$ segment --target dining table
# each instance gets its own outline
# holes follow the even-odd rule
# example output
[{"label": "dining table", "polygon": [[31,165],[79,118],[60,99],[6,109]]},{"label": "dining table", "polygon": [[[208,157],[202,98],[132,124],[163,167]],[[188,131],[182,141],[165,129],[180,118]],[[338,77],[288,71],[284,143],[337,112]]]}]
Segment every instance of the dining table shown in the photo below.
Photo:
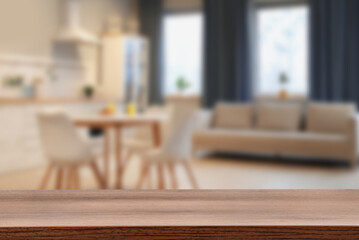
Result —
[{"label": "dining table", "polygon": [[[115,156],[116,164],[116,178],[115,189],[123,189],[123,175],[124,169],[122,159],[122,154],[123,150],[122,146],[123,132],[124,128],[129,128],[147,126],[151,128],[154,147],[160,147],[162,143],[162,138],[161,127],[162,123],[168,119],[166,114],[156,113],[158,114],[137,114],[133,115],[121,114],[108,115],[96,114],[81,115],[73,116],[73,122],[78,127],[82,127],[100,129],[102,130],[104,135],[103,148],[104,172],[104,177],[107,189],[109,186],[110,159],[111,155]],[[111,142],[114,142],[114,153],[111,153]],[[115,134],[114,135],[110,134],[112,130]]]}]

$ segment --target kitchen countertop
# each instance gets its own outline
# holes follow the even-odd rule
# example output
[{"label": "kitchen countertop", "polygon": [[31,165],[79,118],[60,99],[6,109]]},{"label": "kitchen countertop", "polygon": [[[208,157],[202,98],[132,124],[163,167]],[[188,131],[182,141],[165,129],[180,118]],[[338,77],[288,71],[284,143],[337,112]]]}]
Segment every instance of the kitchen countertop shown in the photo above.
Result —
[{"label": "kitchen countertop", "polygon": [[80,98],[36,98],[32,99],[20,98],[1,98],[0,96],[0,106],[3,105],[17,105],[38,104],[58,104],[79,103],[85,103],[90,102],[88,103],[97,102],[117,102],[118,100],[109,99],[103,98],[93,98],[89,99],[85,98],[78,97]]}]

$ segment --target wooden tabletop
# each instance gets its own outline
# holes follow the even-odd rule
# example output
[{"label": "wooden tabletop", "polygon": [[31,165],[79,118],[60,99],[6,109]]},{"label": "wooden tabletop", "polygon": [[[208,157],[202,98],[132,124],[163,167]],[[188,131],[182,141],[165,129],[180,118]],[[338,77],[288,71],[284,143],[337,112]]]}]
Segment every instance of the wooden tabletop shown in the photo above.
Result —
[{"label": "wooden tabletop", "polygon": [[[57,236],[65,236],[76,239],[79,235],[74,233],[78,231],[89,239],[101,233],[111,237],[126,236],[129,240],[140,233],[144,236],[150,233],[158,239],[195,239],[202,236],[230,239],[239,239],[245,235],[245,239],[260,239],[264,236],[268,239],[279,239],[290,236],[311,236],[322,237],[316,239],[346,239],[354,234],[359,234],[359,191],[342,191],[295,190],[291,191],[92,191],[65,191],[61,192],[51,191],[40,192],[36,191],[25,192],[19,191],[0,193],[0,240],[6,236],[31,236],[36,233],[44,237],[56,232]],[[176,233],[178,238],[169,237],[171,233]]]},{"label": "wooden tabletop", "polygon": [[155,123],[162,122],[168,120],[168,115],[166,114],[137,114],[133,116],[130,116],[125,114],[107,115],[109,116],[97,114],[89,114],[87,115],[82,115],[72,116],[72,120],[74,121],[76,125],[81,125],[88,126],[97,125],[120,124],[142,124]]}]

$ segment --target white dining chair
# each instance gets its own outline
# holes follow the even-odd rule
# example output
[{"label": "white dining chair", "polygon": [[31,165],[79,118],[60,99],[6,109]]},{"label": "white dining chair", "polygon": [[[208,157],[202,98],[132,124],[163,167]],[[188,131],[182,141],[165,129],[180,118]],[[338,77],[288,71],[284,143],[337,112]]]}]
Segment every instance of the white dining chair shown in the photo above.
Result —
[{"label": "white dining chair", "polygon": [[144,183],[149,176],[152,165],[153,166],[157,167],[158,175],[158,189],[164,189],[166,186],[164,178],[164,170],[168,168],[171,180],[171,186],[174,190],[178,188],[178,184],[176,174],[176,166],[181,165],[184,167],[193,189],[198,189],[198,184],[193,172],[191,164],[192,140],[192,135],[196,125],[196,118],[197,114],[192,114],[179,121],[178,120],[176,125],[171,127],[171,131],[167,139],[161,148],[145,151],[140,155],[143,163],[140,178],[137,187],[138,189],[143,187]]},{"label": "white dining chair", "polygon": [[[123,140],[122,145],[124,150],[123,165],[124,170],[126,167],[134,157],[140,155],[144,152],[148,151],[155,148],[152,129],[147,126],[139,127],[134,130],[131,136],[128,136]],[[168,117],[167,121],[163,121],[161,124],[161,139],[166,139],[168,132],[169,125],[171,116],[171,109],[167,107],[157,106],[152,106],[144,113],[149,115],[160,114],[164,114]]]},{"label": "white dining chair", "polygon": [[101,152],[95,150],[91,143],[87,142],[80,137],[75,127],[67,115],[60,111],[49,111],[45,112],[39,113],[38,118],[40,132],[44,153],[50,163],[39,188],[41,189],[45,189],[52,174],[53,170],[57,171],[55,189],[64,189],[64,174],[67,173],[67,182],[66,189],[80,189],[79,167],[88,165],[92,170],[100,188],[106,188],[104,178],[103,178],[96,163],[96,161]]}]

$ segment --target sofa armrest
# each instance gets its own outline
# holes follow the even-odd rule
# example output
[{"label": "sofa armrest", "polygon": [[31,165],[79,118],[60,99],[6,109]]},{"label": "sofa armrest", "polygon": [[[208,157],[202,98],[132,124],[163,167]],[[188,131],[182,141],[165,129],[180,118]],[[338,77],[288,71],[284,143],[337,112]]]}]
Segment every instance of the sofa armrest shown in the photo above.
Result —
[{"label": "sofa armrest", "polygon": [[209,129],[211,127],[212,123],[212,118],[213,114],[212,111],[206,110],[199,110],[196,114],[196,128],[195,126],[196,131],[201,130]]},{"label": "sofa armrest", "polygon": [[357,164],[358,150],[359,149],[358,142],[359,144],[358,138],[359,134],[358,133],[358,116],[356,115],[351,115],[348,122],[347,133],[347,135],[349,139],[349,143],[348,145],[349,149],[349,153],[350,153],[349,157],[351,160],[351,164],[354,168]]},{"label": "sofa armrest", "polygon": [[358,116],[354,115],[352,115],[349,117],[347,129],[347,134],[350,138],[352,140],[356,140],[358,136]]}]

